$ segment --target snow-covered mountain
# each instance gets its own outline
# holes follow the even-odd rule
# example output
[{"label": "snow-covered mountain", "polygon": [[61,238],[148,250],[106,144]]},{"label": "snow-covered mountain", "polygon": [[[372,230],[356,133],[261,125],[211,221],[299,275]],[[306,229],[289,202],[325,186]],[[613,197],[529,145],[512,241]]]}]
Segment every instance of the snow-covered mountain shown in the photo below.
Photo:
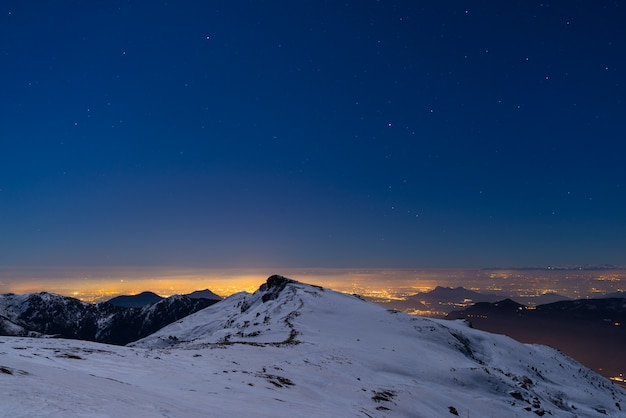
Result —
[{"label": "snow-covered mountain", "polygon": [[117,344],[125,344],[151,334],[162,327],[213,304],[215,300],[192,298],[177,295],[157,302],[140,308],[125,308],[107,303],[91,304],[69,297],[42,292],[41,293],[20,295],[10,294],[0,295],[0,335],[17,336],[53,336]]},{"label": "snow-covered mountain", "polygon": [[616,417],[625,415],[626,392],[557,351],[544,346],[521,344],[509,338],[472,329],[461,321],[432,320],[391,311],[352,296],[272,275],[254,294],[240,293],[174,323],[126,348],[78,341],[0,337],[0,415],[20,417],[41,416],[225,417],[232,416],[289,417],[396,417],[514,417]]}]

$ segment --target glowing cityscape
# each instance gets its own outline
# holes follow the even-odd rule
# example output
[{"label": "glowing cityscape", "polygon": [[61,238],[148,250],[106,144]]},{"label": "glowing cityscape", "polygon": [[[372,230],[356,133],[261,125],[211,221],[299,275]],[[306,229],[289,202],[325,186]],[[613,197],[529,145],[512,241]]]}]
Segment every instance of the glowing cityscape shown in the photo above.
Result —
[{"label": "glowing cityscape", "polygon": [[226,296],[242,291],[253,292],[270,275],[276,273],[304,282],[318,285],[342,292],[351,293],[378,300],[400,300],[418,293],[430,291],[437,286],[460,287],[480,292],[529,299],[550,293],[554,293],[573,299],[589,298],[626,290],[626,270],[564,270],[544,269],[522,270],[440,269],[305,269],[283,268],[238,269],[134,269],[82,270],[78,269],[68,270],[56,269],[31,271],[6,269],[0,272],[0,293],[28,293],[44,291],[74,297],[87,302],[100,302],[121,294],[135,294],[148,290],[165,297],[207,288],[219,295]]}]

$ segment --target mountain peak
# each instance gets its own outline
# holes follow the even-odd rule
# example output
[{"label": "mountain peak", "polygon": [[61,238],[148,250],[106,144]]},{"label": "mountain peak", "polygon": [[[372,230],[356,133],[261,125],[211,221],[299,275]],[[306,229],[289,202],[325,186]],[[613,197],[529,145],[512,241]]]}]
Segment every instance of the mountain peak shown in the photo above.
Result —
[{"label": "mountain peak", "polygon": [[136,295],[121,295],[113,298],[105,302],[115,306],[129,308],[141,308],[148,305],[158,302],[165,299],[155,293],[149,291],[145,291],[141,293]]},{"label": "mountain peak", "polygon": [[260,292],[265,292],[262,297],[263,303],[277,298],[277,297],[289,283],[297,283],[295,280],[287,278],[283,276],[279,275],[272,275],[267,279],[266,283],[262,284],[259,289]]},{"label": "mountain peak", "polygon": [[197,290],[187,295],[189,298],[196,299],[201,298],[213,300],[221,300],[224,298],[223,297],[216,294],[210,290],[209,289],[205,289],[203,290]]},{"label": "mountain peak", "polygon": [[[466,323],[410,316],[362,301],[352,296],[275,275],[271,277],[252,294],[241,292],[165,327],[151,335],[129,345],[134,349],[157,350],[159,358],[175,353],[189,358],[194,365],[206,364],[207,369],[228,378],[229,390],[235,382],[241,380],[242,393],[252,393],[252,387],[271,391],[269,397],[293,405],[309,405],[311,392],[330,402],[313,401],[315,410],[305,416],[331,415],[342,416],[356,415],[355,405],[366,416],[416,416],[446,416],[450,410],[466,409],[476,416],[491,416],[496,411],[502,416],[522,415],[527,412],[556,417],[620,415],[626,393],[563,354],[544,346],[524,345],[505,336],[489,334],[468,327]],[[281,403],[271,405],[273,416],[290,416],[291,408]],[[224,367],[214,368],[215,361],[226,361]],[[269,385],[258,382],[255,378],[270,379]],[[329,388],[328,393],[319,389],[321,382]],[[346,410],[339,407],[345,398]]]}]

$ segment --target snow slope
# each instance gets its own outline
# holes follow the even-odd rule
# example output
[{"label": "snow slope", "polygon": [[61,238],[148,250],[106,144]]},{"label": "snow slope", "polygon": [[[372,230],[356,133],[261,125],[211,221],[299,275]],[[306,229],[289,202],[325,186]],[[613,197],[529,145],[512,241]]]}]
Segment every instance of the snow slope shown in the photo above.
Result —
[{"label": "snow slope", "polygon": [[48,416],[103,417],[126,416],[140,417],[267,416],[451,417],[455,416],[490,417],[528,416],[583,417],[626,416],[626,392],[555,350],[542,346],[524,345],[506,337],[470,329],[464,323],[413,317],[382,308],[355,297],[273,276],[254,294],[240,293],[185,318],[128,347],[67,340],[0,337],[0,415],[16,417]]}]

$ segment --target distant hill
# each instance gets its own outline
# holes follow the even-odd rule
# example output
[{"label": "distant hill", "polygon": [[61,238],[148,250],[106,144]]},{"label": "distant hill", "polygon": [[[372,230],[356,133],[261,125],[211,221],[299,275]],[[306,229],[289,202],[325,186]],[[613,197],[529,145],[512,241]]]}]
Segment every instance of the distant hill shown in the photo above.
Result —
[{"label": "distant hill", "polygon": [[463,287],[457,287],[455,288],[438,286],[430,292],[421,292],[406,298],[407,302],[418,302],[423,304],[431,311],[439,316],[443,316],[452,311],[472,304],[478,302],[493,302],[504,299],[504,296],[492,294],[485,294],[470,290]]},{"label": "distant hill", "polygon": [[455,288],[438,286],[430,292],[421,292],[406,299],[415,299],[433,304],[441,303],[444,304],[454,303],[483,302],[495,302],[504,299],[504,297],[496,294],[485,294],[470,290],[463,287],[457,287]]},{"label": "distant hill", "polygon": [[164,299],[164,298],[152,292],[146,291],[136,295],[122,295],[115,297],[111,299],[106,302],[114,306],[130,308],[140,308],[160,301]]},{"label": "distant hill", "polygon": [[525,304],[540,305],[546,304],[563,301],[571,300],[573,299],[558,294],[550,292],[538,296],[520,297],[513,297],[512,299],[519,303]]},{"label": "distant hill", "polygon": [[617,375],[626,371],[626,359],[623,355],[623,351],[626,346],[626,298],[604,298],[602,299],[591,299],[571,300],[539,305],[535,309],[510,300],[493,303],[479,303],[461,310],[451,312],[445,319],[466,319],[475,328],[494,333],[507,335],[522,342],[544,344],[554,347],[575,358],[587,366],[608,377]]},{"label": "distant hill", "polygon": [[185,296],[187,296],[193,299],[198,299],[200,298],[212,300],[221,300],[224,298],[214,293],[208,289],[203,289],[205,290],[198,290],[191,293]]}]

